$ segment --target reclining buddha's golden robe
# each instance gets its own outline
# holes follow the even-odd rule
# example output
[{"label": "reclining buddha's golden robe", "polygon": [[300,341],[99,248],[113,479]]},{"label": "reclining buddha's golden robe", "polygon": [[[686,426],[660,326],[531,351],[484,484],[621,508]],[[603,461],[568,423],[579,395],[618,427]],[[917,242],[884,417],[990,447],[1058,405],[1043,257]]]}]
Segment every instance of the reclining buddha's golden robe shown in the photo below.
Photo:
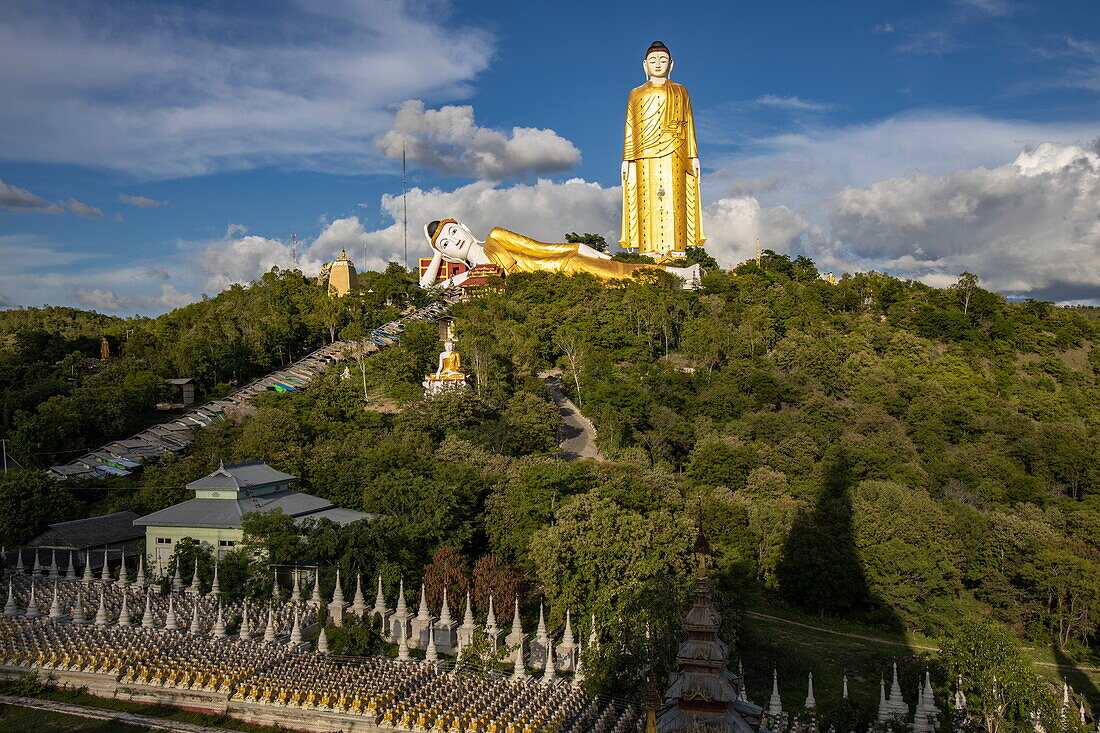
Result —
[{"label": "reclining buddha's golden robe", "polygon": [[630,279],[635,271],[642,269],[664,269],[657,265],[625,263],[583,254],[576,243],[543,243],[497,226],[490,232],[484,243],[485,253],[493,263],[504,269],[506,273],[547,271],[574,274],[585,272],[601,279]]}]

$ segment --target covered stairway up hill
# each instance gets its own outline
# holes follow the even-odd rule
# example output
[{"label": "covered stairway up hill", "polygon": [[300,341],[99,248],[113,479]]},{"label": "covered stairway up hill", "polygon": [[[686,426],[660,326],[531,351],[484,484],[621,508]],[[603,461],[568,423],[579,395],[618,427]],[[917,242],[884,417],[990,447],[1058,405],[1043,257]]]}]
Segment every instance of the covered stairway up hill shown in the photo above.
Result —
[{"label": "covered stairway up hill", "polygon": [[[139,469],[144,459],[182,450],[193,440],[193,431],[226,420],[225,410],[247,402],[257,395],[272,391],[283,393],[303,389],[330,364],[344,359],[344,342],[336,341],[293,363],[252,382],[223,398],[211,401],[166,422],[152,426],[133,436],[108,443],[67,463],[53,466],[45,471],[48,476],[57,480],[80,480],[129,475]],[[447,297],[444,303],[434,303],[407,313],[400,318],[371,331],[367,337],[379,350],[397,343],[405,322],[426,320],[435,321],[444,316],[455,298]]]}]

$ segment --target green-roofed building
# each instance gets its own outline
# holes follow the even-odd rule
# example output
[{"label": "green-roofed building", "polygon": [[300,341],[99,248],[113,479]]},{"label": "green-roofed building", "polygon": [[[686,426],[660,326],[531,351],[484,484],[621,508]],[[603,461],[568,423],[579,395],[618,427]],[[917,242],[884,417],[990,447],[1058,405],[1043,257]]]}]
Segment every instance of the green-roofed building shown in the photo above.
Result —
[{"label": "green-roofed building", "polygon": [[179,539],[189,537],[214,549],[216,557],[220,557],[243,542],[242,517],[250,512],[279,510],[299,521],[324,518],[343,525],[371,516],[361,512],[337,507],[328,500],[291,489],[290,484],[297,480],[295,476],[279,471],[260,461],[238,464],[223,465],[209,475],[187,484],[186,488],[195,492],[195,498],[134,520],[134,526],[145,528],[146,550],[151,568],[158,574],[163,572]]}]

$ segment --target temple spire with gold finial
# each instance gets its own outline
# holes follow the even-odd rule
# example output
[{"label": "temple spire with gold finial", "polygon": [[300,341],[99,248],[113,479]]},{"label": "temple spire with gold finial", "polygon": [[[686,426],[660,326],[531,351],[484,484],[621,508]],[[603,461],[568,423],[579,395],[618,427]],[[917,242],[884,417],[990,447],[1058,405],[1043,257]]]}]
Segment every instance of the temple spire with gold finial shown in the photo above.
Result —
[{"label": "temple spire with gold finial", "polygon": [[711,601],[712,595],[706,581],[710,547],[702,528],[702,513],[700,505],[697,536],[693,548],[696,564],[696,584],[692,594],[692,605],[682,619],[682,628],[686,637],[677,650],[676,661],[679,670],[672,675],[671,683],[664,696],[667,705],[656,715],[655,727],[656,733],[672,733],[678,731],[713,730],[759,731],[762,720],[762,708],[740,700],[741,680],[728,669],[730,647],[718,637],[721,618]]}]

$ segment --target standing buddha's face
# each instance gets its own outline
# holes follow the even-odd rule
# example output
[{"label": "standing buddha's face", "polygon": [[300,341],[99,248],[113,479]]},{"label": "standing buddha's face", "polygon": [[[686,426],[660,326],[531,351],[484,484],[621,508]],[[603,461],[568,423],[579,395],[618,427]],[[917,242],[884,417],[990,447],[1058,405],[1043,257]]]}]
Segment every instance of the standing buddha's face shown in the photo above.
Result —
[{"label": "standing buddha's face", "polygon": [[453,262],[466,262],[471,248],[476,239],[465,225],[455,222],[447,222],[442,225],[443,229],[438,235],[435,241],[435,248],[443,255],[444,259]]},{"label": "standing buddha's face", "polygon": [[667,78],[671,70],[672,63],[669,55],[662,51],[655,51],[647,55],[644,63],[646,71],[649,77],[662,79]]}]

